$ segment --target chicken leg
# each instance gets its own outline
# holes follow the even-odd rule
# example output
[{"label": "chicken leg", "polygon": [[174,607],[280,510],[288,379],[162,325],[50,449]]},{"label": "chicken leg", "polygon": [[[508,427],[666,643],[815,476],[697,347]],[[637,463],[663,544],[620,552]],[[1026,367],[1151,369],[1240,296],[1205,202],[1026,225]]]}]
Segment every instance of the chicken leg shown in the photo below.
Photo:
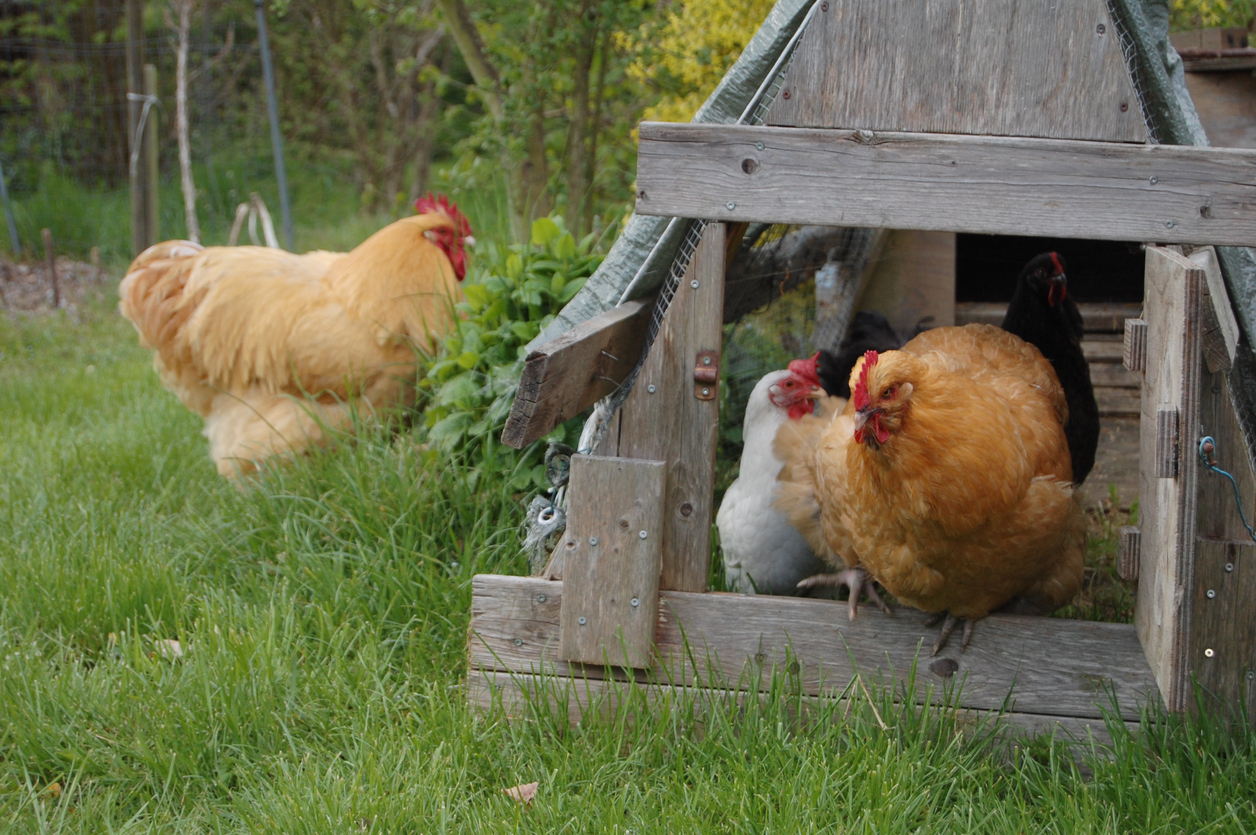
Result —
[{"label": "chicken leg", "polygon": [[841,572],[814,575],[799,582],[796,587],[801,590],[806,590],[828,586],[840,587],[844,586],[849,589],[848,608],[848,620],[853,621],[857,614],[859,597],[862,592],[885,614],[893,616],[893,612],[876,591],[874,581],[866,571],[860,568],[849,568]]},{"label": "chicken leg", "polygon": [[955,617],[948,612],[940,612],[932,615],[925,622],[925,627],[932,627],[941,622],[942,626],[939,636],[932,647],[931,656],[936,656],[940,650],[944,647],[957,625],[962,622],[964,623],[961,645],[961,651],[965,651],[971,640],[974,631],[975,621]]}]

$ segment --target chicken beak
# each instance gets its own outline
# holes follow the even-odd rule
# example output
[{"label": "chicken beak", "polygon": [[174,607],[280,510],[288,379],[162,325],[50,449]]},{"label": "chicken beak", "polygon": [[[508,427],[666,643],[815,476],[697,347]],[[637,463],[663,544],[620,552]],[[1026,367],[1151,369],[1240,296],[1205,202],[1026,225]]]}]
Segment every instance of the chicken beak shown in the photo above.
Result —
[{"label": "chicken beak", "polygon": [[1067,279],[1065,273],[1060,273],[1051,277],[1048,298],[1049,304],[1053,307],[1057,304],[1065,299],[1067,295]]},{"label": "chicken beak", "polygon": [[826,396],[825,392],[821,387],[813,385],[806,396],[810,399],[819,400]]},{"label": "chicken beak", "polygon": [[857,431],[862,429],[869,419],[871,419],[880,409],[867,409],[865,410],[857,410],[855,413],[855,430]]}]

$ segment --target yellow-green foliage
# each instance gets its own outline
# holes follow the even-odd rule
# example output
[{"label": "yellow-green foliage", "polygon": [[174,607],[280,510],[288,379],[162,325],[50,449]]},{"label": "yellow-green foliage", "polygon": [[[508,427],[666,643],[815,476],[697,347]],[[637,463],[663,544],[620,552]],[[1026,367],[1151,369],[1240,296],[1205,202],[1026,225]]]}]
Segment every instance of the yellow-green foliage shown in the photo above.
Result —
[{"label": "yellow-green foliage", "polygon": [[1256,2],[1252,0],[1172,0],[1171,8],[1170,27],[1173,31],[1187,31],[1197,29],[1215,27],[1247,27],[1252,18]]},{"label": "yellow-green foliage", "polygon": [[632,43],[625,44],[639,55],[628,70],[632,76],[661,90],[663,96],[655,106],[645,109],[644,118],[648,120],[688,121],[737,58],[773,6],[775,0],[689,0],[664,16],[663,21],[648,24],[639,31]]}]

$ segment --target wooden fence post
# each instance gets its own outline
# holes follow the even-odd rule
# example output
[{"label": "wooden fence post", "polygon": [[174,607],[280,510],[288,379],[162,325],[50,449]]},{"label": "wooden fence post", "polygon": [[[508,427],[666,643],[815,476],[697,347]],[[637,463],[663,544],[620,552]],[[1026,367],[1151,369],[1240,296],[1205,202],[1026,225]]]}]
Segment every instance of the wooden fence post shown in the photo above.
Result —
[{"label": "wooden fence post", "polygon": [[159,170],[158,166],[159,160],[157,137],[157,75],[155,65],[145,63],[143,72],[144,94],[153,103],[150,107],[144,130],[145,199],[146,232],[147,236],[146,247],[154,245],[160,240],[159,221]]},{"label": "wooden fence post", "polygon": [[59,310],[61,298],[58,275],[56,270],[55,255],[52,237],[50,229],[44,228],[42,234],[46,256],[50,273],[50,277],[53,293],[53,308]]}]

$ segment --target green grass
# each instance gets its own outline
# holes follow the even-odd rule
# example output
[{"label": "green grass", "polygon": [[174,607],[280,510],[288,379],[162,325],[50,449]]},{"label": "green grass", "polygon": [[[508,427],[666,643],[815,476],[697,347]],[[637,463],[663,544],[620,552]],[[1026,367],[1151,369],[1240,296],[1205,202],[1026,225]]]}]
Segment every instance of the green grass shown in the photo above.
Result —
[{"label": "green grass", "polygon": [[[518,548],[519,503],[486,474],[473,491],[455,463],[417,447],[411,434],[375,432],[295,464],[242,491],[216,477],[197,421],[160,388],[129,326],[104,306],[86,307],[78,324],[61,314],[0,322],[0,655],[0,830],[16,832],[651,832],[1256,832],[1256,734],[1169,720],[1135,740],[1118,730],[1115,759],[1089,757],[1080,769],[1060,744],[1040,741],[1015,750],[937,710],[920,711],[879,698],[883,730],[866,702],[803,710],[787,677],[761,702],[695,714],[691,705],[636,706],[633,719],[593,719],[577,727],[539,710],[507,719],[466,708],[460,688],[473,573],[524,571]],[[526,810],[502,795],[503,788],[539,780],[538,799]]]}]

